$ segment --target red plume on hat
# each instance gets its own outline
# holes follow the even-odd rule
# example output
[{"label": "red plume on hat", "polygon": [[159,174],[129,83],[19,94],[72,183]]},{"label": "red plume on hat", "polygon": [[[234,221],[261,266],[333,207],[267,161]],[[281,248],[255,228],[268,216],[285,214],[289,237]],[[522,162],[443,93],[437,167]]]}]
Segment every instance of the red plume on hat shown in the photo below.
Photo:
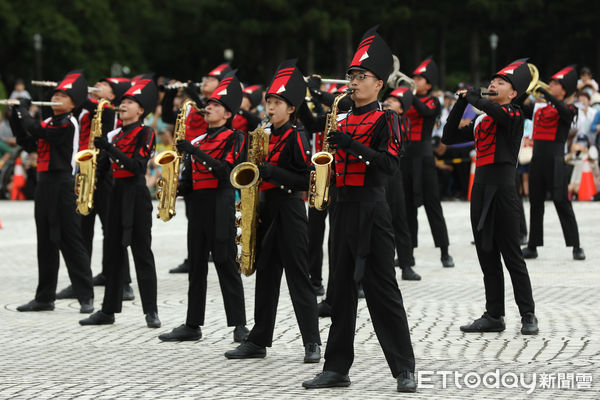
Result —
[{"label": "red plume on hat", "polygon": [[572,64],[562,69],[556,73],[551,77],[551,80],[555,80],[559,82],[563,87],[566,93],[566,97],[570,96],[577,88],[577,84],[578,76],[576,70],[576,65]]},{"label": "red plume on hat", "polygon": [[59,82],[54,90],[63,92],[71,98],[76,108],[82,105],[88,96],[88,87],[87,82],[83,74],[83,69],[79,69],[70,72]]},{"label": "red plume on hat", "polygon": [[352,69],[367,70],[372,72],[380,79],[386,82],[392,70],[393,64],[392,52],[387,44],[377,32],[378,25],[371,28],[364,34],[352,59],[348,68],[348,72]]},{"label": "red plume on hat", "polygon": [[236,75],[237,70],[233,70],[226,74],[208,99],[208,101],[215,101],[222,105],[228,110],[233,113],[236,113],[242,101],[242,91],[241,84]]},{"label": "red plume on hat", "polygon": [[141,76],[124,94],[122,98],[130,98],[139,103],[144,110],[144,117],[150,113],[153,112],[156,107],[158,100],[158,87],[153,79],[153,75],[150,74]]},{"label": "red plume on hat", "polygon": [[267,90],[266,97],[271,96],[279,97],[283,99],[293,106],[297,108],[301,105],[305,98],[306,90],[307,86],[303,75],[296,65],[297,59],[284,60],[279,66]]},{"label": "red plume on hat", "polygon": [[492,76],[492,79],[496,77],[500,77],[510,83],[520,96],[522,94],[527,90],[532,78],[530,70],[527,63],[528,58],[523,58],[514,61],[500,70]]},{"label": "red plume on hat", "polygon": [[232,71],[232,69],[229,63],[223,63],[216,67],[208,73],[208,77],[209,76],[222,80],[228,73]]}]

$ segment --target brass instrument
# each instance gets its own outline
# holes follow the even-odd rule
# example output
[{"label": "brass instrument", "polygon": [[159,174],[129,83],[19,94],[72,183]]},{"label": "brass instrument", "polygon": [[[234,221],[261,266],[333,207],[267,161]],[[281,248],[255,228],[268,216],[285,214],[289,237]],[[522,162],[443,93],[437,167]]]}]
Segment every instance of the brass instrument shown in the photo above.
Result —
[{"label": "brass instrument", "polygon": [[351,92],[351,88],[337,96],[334,100],[330,109],[330,113],[327,116],[325,126],[325,136],[322,150],[312,156],[311,160],[315,167],[315,171],[311,171],[308,193],[308,201],[309,207],[313,207],[319,210],[324,210],[328,205],[330,201],[329,189],[333,162],[335,151],[331,151],[327,140],[331,132],[337,130],[337,121],[338,103]]},{"label": "brass instrument", "polygon": [[400,62],[397,56],[393,54],[393,71],[389,76],[387,82],[388,86],[395,89],[404,84],[408,86],[413,94],[416,94],[416,84],[413,79],[408,76],[400,71]]},{"label": "brass instrument", "polygon": [[182,154],[177,151],[176,145],[177,141],[185,139],[187,110],[190,105],[199,112],[204,114],[204,109],[199,109],[193,100],[187,99],[182,105],[177,116],[174,131],[173,143],[170,150],[164,151],[155,156],[154,162],[161,167],[161,176],[157,182],[157,199],[159,200],[157,217],[166,222],[176,215],[175,207]]},{"label": "brass instrument", "polygon": [[258,166],[263,164],[268,154],[269,148],[269,135],[265,129],[270,117],[268,114],[259,127],[253,131],[248,133],[248,137],[251,141],[248,147],[248,161],[238,164],[230,173],[231,184],[241,192],[241,198],[236,205],[236,242],[238,249],[237,261],[240,265],[240,270],[244,275],[249,276],[253,274],[255,270],[256,246],[258,220],[259,188],[260,183]]},{"label": "brass instrument", "polygon": [[526,93],[533,95],[537,99],[542,101],[543,97],[538,91],[538,89],[542,88],[549,91],[549,85],[541,81],[540,82],[538,68],[534,65],[528,62],[528,66],[531,74],[531,81],[526,91]]},{"label": "brass instrument", "polygon": [[[42,106],[58,106],[62,105],[62,102],[40,101],[31,101],[31,105]],[[17,106],[20,104],[20,100],[16,99],[1,99],[0,101],[0,105],[4,105]]]},{"label": "brass instrument", "polygon": [[102,112],[106,108],[114,109],[109,100],[103,99],[98,102],[95,114],[91,122],[88,149],[80,151],[75,155],[75,162],[79,167],[79,171],[76,176],[75,181],[76,207],[76,211],[82,215],[88,215],[93,208],[94,204],[94,195],[96,180],[97,156],[100,151],[94,147],[94,138],[102,136]]}]

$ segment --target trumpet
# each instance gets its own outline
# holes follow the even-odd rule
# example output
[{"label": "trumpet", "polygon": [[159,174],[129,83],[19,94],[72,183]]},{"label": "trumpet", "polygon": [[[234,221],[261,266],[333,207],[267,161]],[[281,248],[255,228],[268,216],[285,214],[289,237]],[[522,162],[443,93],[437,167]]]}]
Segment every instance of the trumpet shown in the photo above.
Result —
[{"label": "trumpet", "polygon": [[528,63],[528,65],[532,78],[530,83],[526,91],[527,94],[533,95],[536,99],[541,100],[543,99],[543,95],[537,91],[541,88],[546,89],[544,90],[549,91],[549,86],[547,83],[540,81],[539,76],[539,70],[534,64]]},{"label": "trumpet", "polygon": [[[62,102],[40,101],[32,101],[31,103],[32,105],[41,106],[59,106],[63,104]],[[0,101],[0,105],[5,105],[16,106],[20,105],[20,100],[16,99],[1,99]]]},{"label": "trumpet", "polygon": [[[175,83],[164,85],[164,88],[168,90],[175,89],[185,88],[189,86],[190,85],[186,82],[184,83],[180,82],[176,82],[178,83]],[[190,84],[194,85],[192,86],[201,87],[203,83],[199,82],[194,82]]]},{"label": "trumpet", "polygon": [[[48,87],[55,87],[59,84],[58,83],[54,81],[46,81],[32,80],[31,83],[33,86]],[[88,93],[97,92],[95,91],[100,91],[101,89],[93,87],[88,87]]]}]

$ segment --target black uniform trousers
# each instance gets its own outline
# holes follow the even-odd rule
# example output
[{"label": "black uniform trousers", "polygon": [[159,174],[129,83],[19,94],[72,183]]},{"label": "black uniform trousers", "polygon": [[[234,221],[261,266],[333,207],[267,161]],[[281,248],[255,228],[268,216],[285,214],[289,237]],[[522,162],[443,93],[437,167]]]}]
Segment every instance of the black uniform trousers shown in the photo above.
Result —
[{"label": "black uniform trousers", "polygon": [[[356,326],[357,306],[357,283],[355,279],[355,264],[358,250],[366,239],[369,251],[361,281],[374,329],[393,376],[396,377],[402,371],[414,371],[415,363],[408,324],[401,294],[396,280],[394,264],[394,238],[390,210],[384,197],[381,200],[370,204],[363,202],[338,201],[332,213],[334,213],[332,233],[335,237],[333,244],[333,252],[335,263],[335,272],[332,277],[334,287],[331,304],[331,317],[332,321],[326,346],[324,370],[329,370],[344,374],[348,373],[354,358],[353,344]],[[364,236],[364,230],[360,220],[371,223],[370,238]]]},{"label": "black uniform trousers", "polygon": [[308,234],[306,208],[299,192],[295,192],[288,196],[277,189],[272,189],[260,194],[267,198],[260,203],[260,223],[258,229],[258,247],[255,295],[255,309],[254,314],[255,324],[251,331],[247,340],[259,346],[270,347],[272,342],[282,275],[285,269],[287,284],[304,345],[311,343],[321,344],[318,323],[318,317],[316,297],[308,273]]},{"label": "black uniform trousers", "polygon": [[[215,265],[223,298],[228,326],[246,325],[244,293],[242,282],[235,259],[236,254],[234,216],[235,211],[234,206],[235,197],[233,189],[218,189],[227,191],[229,195],[230,211],[224,220],[217,211],[218,203],[224,199],[217,196],[217,189],[207,189],[205,190],[196,190],[187,196],[186,207],[188,218],[189,280],[187,317],[186,323],[191,326],[197,326],[204,325],[206,302],[208,266],[208,254],[212,252]],[[217,224],[228,225],[229,234],[228,252],[224,254],[215,250]]]},{"label": "black uniform trousers", "polygon": [[486,299],[486,311],[493,317],[505,316],[504,291],[504,277],[501,256],[510,275],[514,292],[514,296],[521,315],[529,312],[534,313],[535,309],[531,284],[526,265],[519,244],[520,199],[513,184],[497,185],[481,184],[477,182],[473,184],[471,199],[471,221],[478,258],[483,274]]},{"label": "black uniform trousers", "polygon": [[414,188],[416,184],[420,188],[422,195],[422,203],[425,209],[435,245],[437,247],[447,247],[449,244],[447,229],[440,201],[438,178],[433,156],[429,157],[414,157],[408,156],[401,159],[401,169],[403,174],[406,203],[406,211],[408,224],[412,239],[412,248],[418,247],[418,224],[417,215],[420,202],[416,197]]},{"label": "black uniform trousers", "polygon": [[102,311],[109,314],[121,312],[125,269],[123,265],[123,260],[127,253],[127,246],[131,246],[142,303],[143,313],[157,312],[157,281],[154,258],[151,247],[152,205],[149,192],[145,184],[145,177],[137,177],[115,179],[115,183],[110,196],[107,229],[107,272],[104,298]]},{"label": "black uniform trousers", "polygon": [[[102,225],[103,237],[102,266],[102,275],[106,276],[107,242],[106,228],[107,224],[109,199],[112,188],[112,183],[106,179],[96,188],[94,195],[94,205],[89,214],[81,217],[81,225],[84,244],[89,257],[91,259],[93,247],[93,243],[96,215],[98,215]],[[124,282],[130,285],[131,281],[129,267],[129,260],[126,253],[123,261],[124,269]]]},{"label": "black uniform trousers", "polygon": [[565,167],[562,158],[556,160],[551,156],[538,159],[534,156],[531,163],[530,170],[530,227],[529,246],[543,246],[543,220],[546,195],[549,190],[558,215],[566,245],[568,247],[579,247],[580,245],[577,222],[573,211],[572,204],[568,198],[567,182],[564,176],[564,171]]},{"label": "black uniform trousers", "polygon": [[69,276],[76,296],[80,302],[89,300],[94,298],[90,260],[85,249],[81,233],[80,216],[76,214],[75,194],[73,190],[74,184],[74,179],[70,172],[46,172],[38,174],[38,181],[35,192],[34,212],[36,225],[37,239],[38,271],[38,284],[35,299],[41,302],[51,302],[55,300],[59,266],[60,261],[59,250],[63,255]]},{"label": "black uniform trousers", "polygon": [[308,242],[308,258],[310,279],[314,287],[319,287],[322,283],[323,246],[326,224],[326,220],[328,212],[327,209],[323,210],[319,210],[311,207],[308,211],[308,233],[309,237]]},{"label": "black uniform trousers", "polygon": [[395,245],[400,267],[402,268],[410,266],[412,251],[412,239],[407,220],[406,201],[403,179],[402,169],[398,169],[395,174],[390,177],[386,189],[386,197],[391,211],[392,223],[394,233]]}]

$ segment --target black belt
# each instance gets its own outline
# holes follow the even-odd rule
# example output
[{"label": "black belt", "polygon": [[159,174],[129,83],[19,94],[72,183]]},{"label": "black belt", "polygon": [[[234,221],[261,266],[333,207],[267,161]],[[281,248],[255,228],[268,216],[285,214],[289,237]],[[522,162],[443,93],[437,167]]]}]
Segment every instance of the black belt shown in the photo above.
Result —
[{"label": "black belt", "polygon": [[356,187],[347,186],[343,187],[337,187],[337,194],[336,201],[341,202],[375,202],[386,201],[385,193],[385,189],[383,186],[369,187]]}]

